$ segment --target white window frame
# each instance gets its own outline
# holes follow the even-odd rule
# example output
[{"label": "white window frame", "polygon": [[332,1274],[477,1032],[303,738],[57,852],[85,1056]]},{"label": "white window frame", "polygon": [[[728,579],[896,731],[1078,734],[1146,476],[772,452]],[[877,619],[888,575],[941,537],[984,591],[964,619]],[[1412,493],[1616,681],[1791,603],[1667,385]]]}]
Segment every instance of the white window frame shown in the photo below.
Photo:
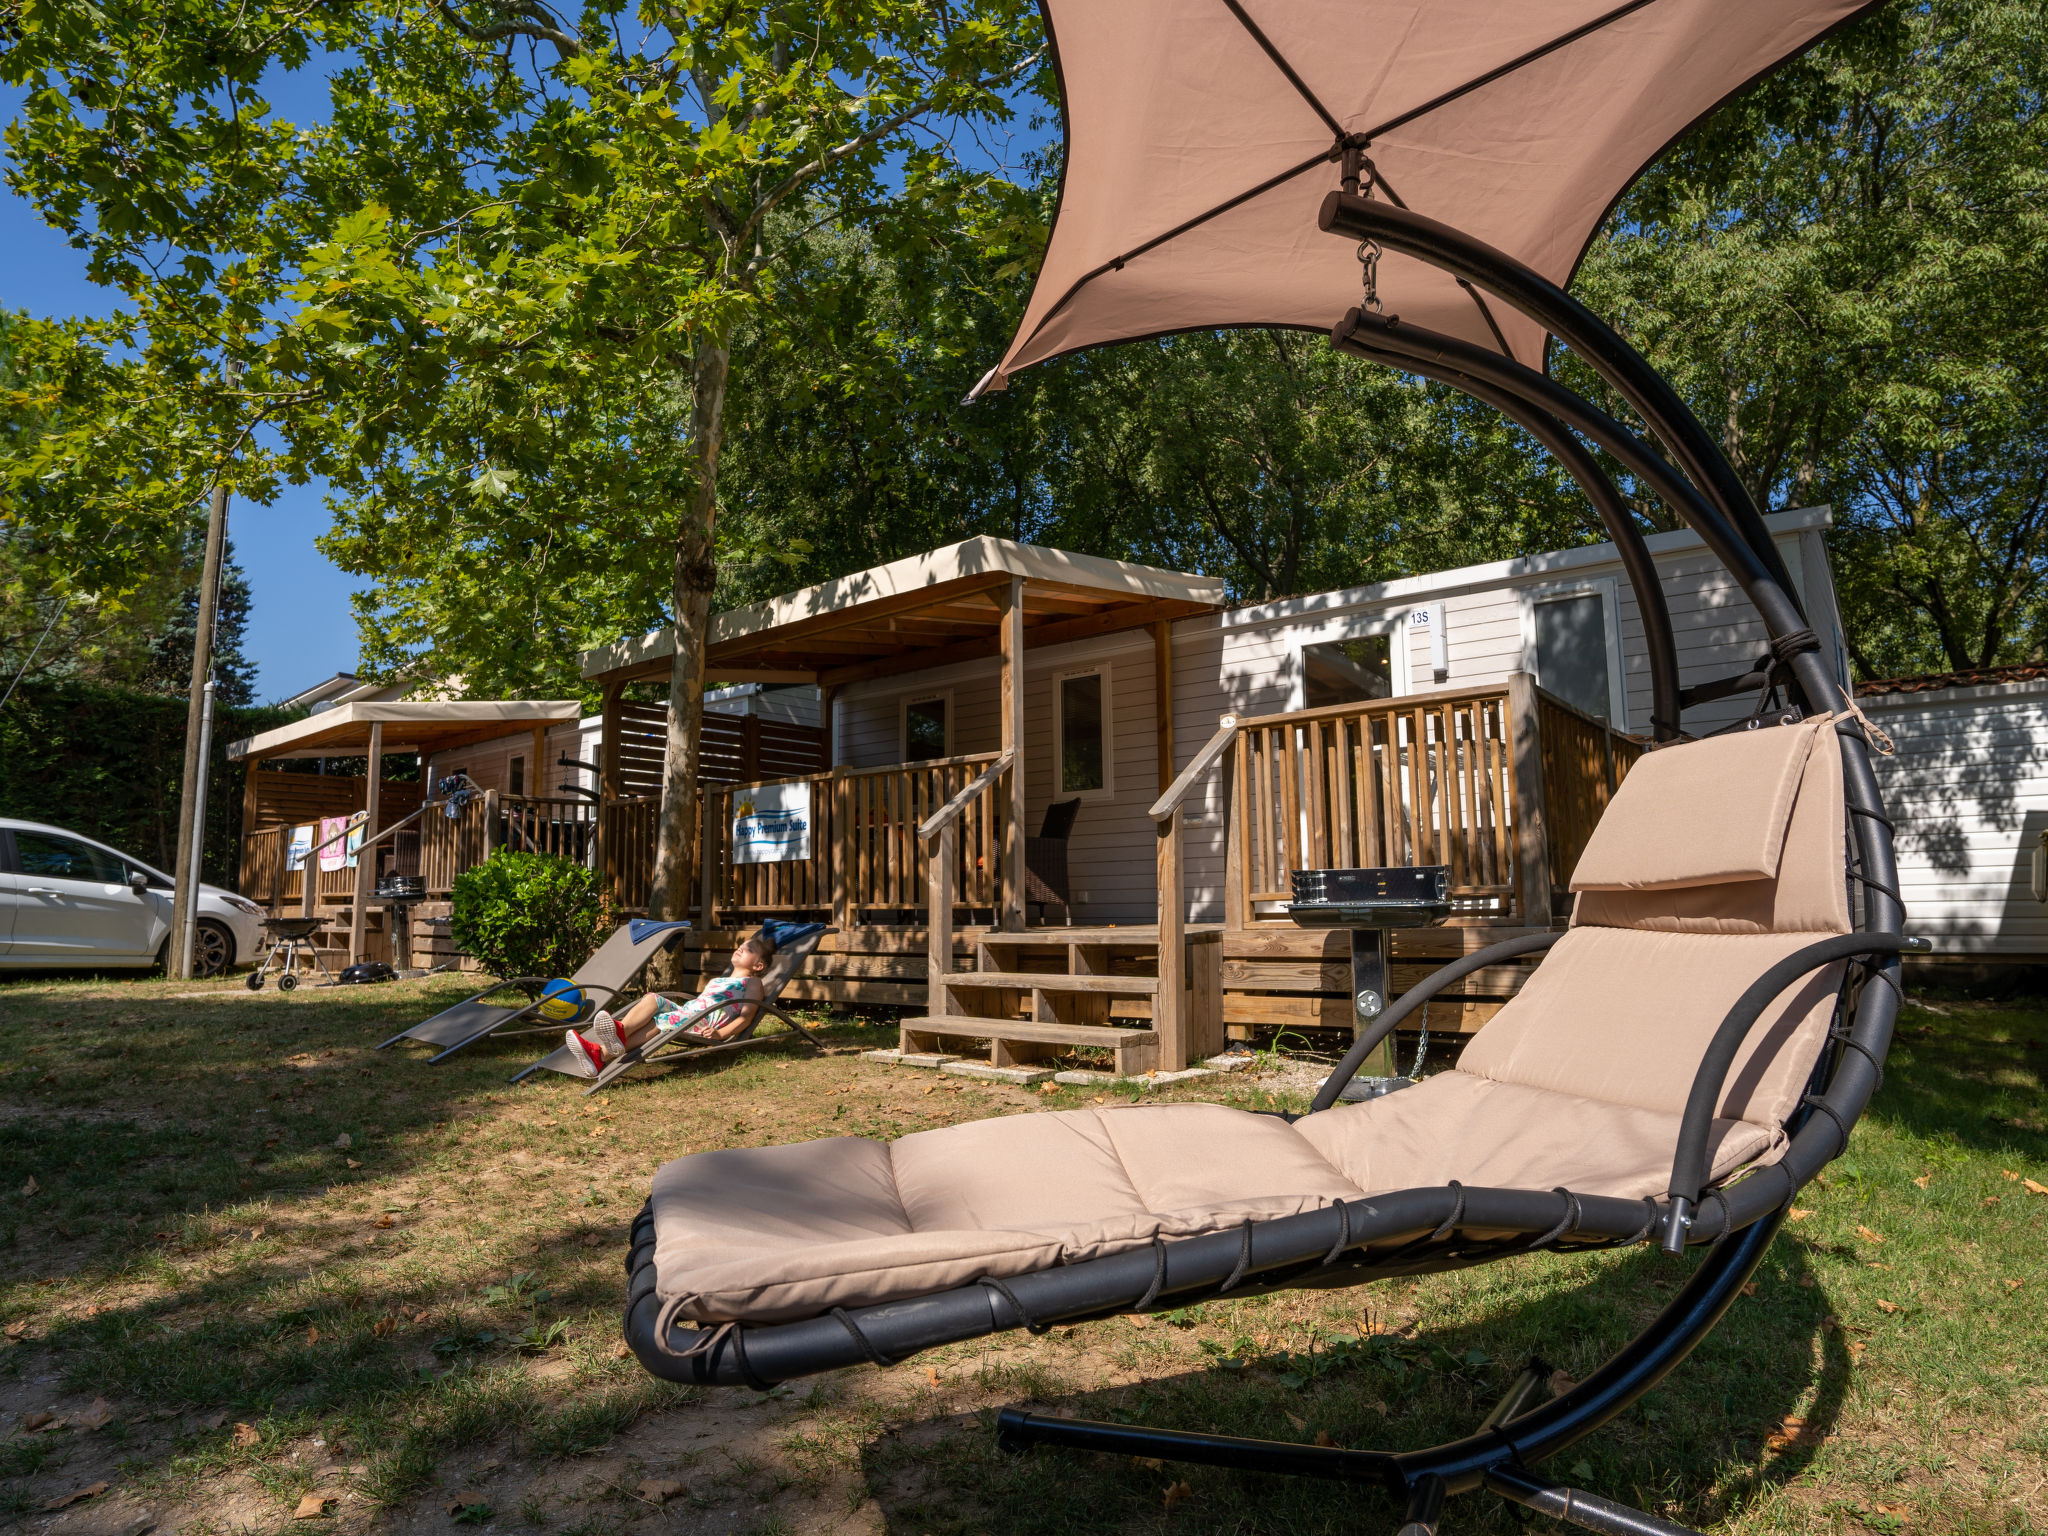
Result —
[{"label": "white window frame", "polygon": [[[1114,702],[1112,668],[1108,661],[1057,668],[1052,675],[1053,757],[1054,800],[1063,802],[1076,797],[1086,801],[1112,798],[1115,792],[1115,759]],[[1064,760],[1064,718],[1061,694],[1065,681],[1091,675],[1101,677],[1103,749],[1103,785],[1096,790],[1070,790],[1063,786]]]},{"label": "white window frame", "polygon": [[904,693],[899,700],[899,763],[908,763],[908,712],[912,704],[942,701],[945,707],[945,742],[941,757],[955,756],[956,728],[956,710],[953,689],[943,689],[929,689]]},{"label": "white window frame", "polygon": [[1617,731],[1628,731],[1627,683],[1624,673],[1617,579],[1610,576],[1521,588],[1520,595],[1523,667],[1541,682],[1540,661],[1536,644],[1536,608],[1541,603],[1591,595],[1600,597],[1608,654],[1610,725]]},{"label": "white window frame", "polygon": [[1314,646],[1385,635],[1389,637],[1391,697],[1399,697],[1412,692],[1410,674],[1408,607],[1425,604],[1403,605],[1399,610],[1367,618],[1341,618],[1298,631],[1294,637],[1294,674],[1290,689],[1290,710],[1307,709],[1305,649]]}]

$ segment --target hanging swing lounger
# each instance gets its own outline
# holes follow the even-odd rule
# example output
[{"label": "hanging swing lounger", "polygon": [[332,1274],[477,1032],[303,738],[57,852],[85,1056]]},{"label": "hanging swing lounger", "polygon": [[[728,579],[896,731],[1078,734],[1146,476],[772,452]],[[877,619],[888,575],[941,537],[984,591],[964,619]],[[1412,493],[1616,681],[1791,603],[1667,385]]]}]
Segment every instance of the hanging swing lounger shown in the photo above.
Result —
[{"label": "hanging swing lounger", "polygon": [[[1328,1285],[1638,1242],[1709,1249],[1672,1302],[1610,1362],[1539,1407],[1525,1379],[1468,1439],[1398,1455],[1002,1413],[1004,1446],[1052,1445],[1380,1484],[1409,1503],[1408,1536],[1433,1536],[1445,1496],[1483,1489],[1599,1531],[1639,1533],[1675,1527],[1531,1470],[1639,1399],[1709,1333],[1763,1257],[1794,1194],[1843,1148],[1876,1087],[1898,1008],[1903,909],[1864,726],[1824,659],[1777,546],[1717,443],[1648,363],[1560,287],[1639,168],[1729,94],[1868,7],[1859,0],[1659,0],[1519,6],[1484,0],[1392,9],[1366,0],[1045,1],[1068,132],[1059,215],[1017,335],[976,395],[1032,364],[1103,343],[1242,324],[1328,331],[1339,349],[1455,386],[1524,425],[1585,492],[1627,575],[1647,654],[1653,750],[1628,773],[1574,871],[1571,927],[1509,940],[1441,968],[1378,1017],[1299,1121],[1194,1103],[1014,1116],[877,1142],[849,1139],[704,1153],[662,1167],[632,1237],[626,1338],[647,1369],[675,1381],[766,1384],[999,1332],[1298,1284]],[[1769,660],[1744,676],[1682,689],[1669,613],[1639,527],[1591,449],[1609,453],[1729,570],[1771,637]],[[1375,1101],[1339,1106],[1341,1088],[1380,1040],[1433,994],[1482,966],[1547,950],[1524,989],[1468,1044],[1455,1070]],[[1569,348],[1647,432],[1562,387],[1541,370],[1553,341]],[[1749,690],[1763,693],[1749,731],[1688,741],[1683,712]]]},{"label": "hanging swing lounger", "polygon": [[[624,1053],[593,1075],[584,1056],[564,1045],[512,1077],[515,1084],[537,1071],[547,1070],[591,1081],[586,1097],[608,1087],[631,1072],[648,1065],[672,1065],[735,1054],[796,1039],[816,1051],[823,1045],[797,1020],[779,1006],[778,998],[830,930],[824,923],[800,923],[770,919],[760,931],[776,943],[775,956],[761,978],[763,997],[737,1035],[715,1043],[703,1044],[679,1029],[666,1032]],[[763,1036],[755,1032],[770,1017],[780,1022],[789,1033]]]},{"label": "hanging swing lounger", "polygon": [[[541,992],[554,978],[502,978],[483,990],[380,1043],[379,1050],[407,1041],[440,1047],[429,1063],[437,1063],[470,1045],[495,1034],[523,1034],[560,1030],[566,1020],[545,1018],[541,1012],[552,1000]],[[582,998],[578,1019],[588,1017],[626,993],[653,957],[680,944],[689,922],[634,918],[616,930],[568,980]],[[504,1001],[506,993],[525,993],[517,1001]]]}]

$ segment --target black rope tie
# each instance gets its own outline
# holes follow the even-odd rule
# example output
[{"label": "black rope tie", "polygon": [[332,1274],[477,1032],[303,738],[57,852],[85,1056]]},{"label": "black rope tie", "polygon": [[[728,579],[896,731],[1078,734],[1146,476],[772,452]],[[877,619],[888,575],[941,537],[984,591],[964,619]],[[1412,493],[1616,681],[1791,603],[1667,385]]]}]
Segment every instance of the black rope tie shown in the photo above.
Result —
[{"label": "black rope tie", "polygon": [[1884,1071],[1882,1063],[1871,1049],[1845,1032],[1834,1037],[1843,1048],[1856,1051],[1868,1061],[1876,1075],[1876,1084],[1872,1091],[1873,1095],[1882,1090],[1884,1079]]},{"label": "black rope tie", "polygon": [[1005,1280],[995,1277],[983,1277],[977,1283],[1001,1296],[1012,1308],[1028,1332],[1035,1335],[1043,1334],[1049,1331],[1051,1325],[1041,1322],[1025,1307]]},{"label": "black rope tie", "polygon": [[1652,1234],[1660,1223],[1662,1213],[1654,1197],[1646,1195],[1642,1198],[1646,1211],[1644,1223],[1638,1230],[1622,1242],[1621,1246],[1631,1246],[1649,1240]]},{"label": "black rope tie", "polygon": [[1841,1155],[1848,1147],[1850,1138],[1847,1124],[1835,1108],[1819,1095],[1807,1094],[1801,1102],[1826,1115],[1836,1126],[1840,1140],[1840,1144],[1835,1152],[1830,1155],[1830,1160]]},{"label": "black rope tie", "polygon": [[1848,808],[1850,814],[1862,816],[1883,826],[1888,830],[1896,834],[1897,828],[1893,821],[1878,811],[1851,804]]},{"label": "black rope tie", "polygon": [[1904,903],[1898,891],[1892,887],[1854,870],[1849,870],[1848,878],[1864,885],[1867,889],[1884,895],[1903,908]]},{"label": "black rope tie", "polygon": [[1818,635],[1810,628],[1802,628],[1771,639],[1769,649],[1779,662],[1788,664],[1798,655],[1821,650],[1822,646]]},{"label": "black rope tie", "polygon": [[1702,1201],[1694,1220],[1694,1226],[1703,1225],[1706,1211],[1709,1205],[1716,1204],[1720,1205],[1723,1235],[1732,1230],[1732,1214],[1721,1191],[1717,1189],[1708,1194]]},{"label": "black rope tie", "polygon": [[1342,1253],[1351,1246],[1351,1226],[1348,1205],[1341,1199],[1336,1202],[1336,1209],[1340,1219],[1340,1233],[1336,1242],[1323,1259],[1319,1267],[1328,1267],[1335,1263]]},{"label": "black rope tie", "polygon": [[834,1307],[829,1315],[843,1326],[869,1362],[879,1367],[888,1368],[898,1363],[895,1359],[882,1355],[849,1312],[844,1307]]},{"label": "black rope tie", "polygon": [[1241,1243],[1237,1263],[1226,1280],[1221,1285],[1215,1294],[1219,1296],[1226,1294],[1237,1286],[1249,1268],[1252,1256],[1252,1220],[1247,1218],[1241,1228]]},{"label": "black rope tie", "polygon": [[1447,1186],[1454,1192],[1455,1197],[1451,1213],[1439,1227],[1431,1234],[1430,1241],[1440,1240],[1453,1233],[1463,1218],[1465,1206],[1465,1192],[1460,1182],[1452,1179]]},{"label": "black rope tie", "polygon": [[1154,1272],[1150,1285],[1131,1310],[1142,1313],[1150,1308],[1160,1293],[1166,1280],[1166,1250],[1163,1238],[1155,1234],[1153,1242],[1155,1263]]},{"label": "black rope tie", "polygon": [[1527,1245],[1530,1252],[1548,1247],[1561,1238],[1576,1232],[1581,1216],[1580,1198],[1563,1186],[1553,1188],[1551,1192],[1563,1196],[1566,1203],[1564,1214],[1556,1225],[1537,1239]]}]

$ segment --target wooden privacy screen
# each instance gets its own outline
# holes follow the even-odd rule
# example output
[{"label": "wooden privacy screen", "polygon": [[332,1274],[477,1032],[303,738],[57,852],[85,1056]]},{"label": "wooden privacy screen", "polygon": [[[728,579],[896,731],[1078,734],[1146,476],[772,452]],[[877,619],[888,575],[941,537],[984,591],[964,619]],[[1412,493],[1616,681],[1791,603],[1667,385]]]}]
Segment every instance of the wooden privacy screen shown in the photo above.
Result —
[{"label": "wooden privacy screen", "polygon": [[1571,875],[1615,789],[1645,748],[1642,742],[1619,733],[1553,695],[1536,690],[1536,706],[1542,771],[1544,825],[1551,882],[1558,889],[1568,888]]},{"label": "wooden privacy screen", "polygon": [[[701,777],[705,782],[732,785],[803,777],[826,770],[826,732],[821,728],[750,716],[735,716],[707,710],[704,714],[700,744]],[[617,706],[619,794],[622,798],[659,797],[666,755],[667,705],[622,702]]]},{"label": "wooden privacy screen", "polygon": [[[717,862],[709,872],[718,913],[841,913],[849,920],[910,920],[925,911],[928,869],[916,828],[975,778],[997,754],[973,754],[906,765],[802,776],[812,785],[810,858],[773,864],[733,864],[729,849],[733,799],[757,784],[707,787]],[[957,902],[971,908],[992,908],[996,900],[1002,828],[997,797],[991,789],[976,798],[961,815],[958,859],[952,886]]]},{"label": "wooden privacy screen", "polygon": [[1396,699],[1342,705],[1246,721],[1237,737],[1237,820],[1247,904],[1291,901],[1291,873],[1314,868],[1450,865],[1453,902],[1470,913],[1506,913],[1513,893],[1512,766],[1506,691],[1503,687],[1409,704]]}]

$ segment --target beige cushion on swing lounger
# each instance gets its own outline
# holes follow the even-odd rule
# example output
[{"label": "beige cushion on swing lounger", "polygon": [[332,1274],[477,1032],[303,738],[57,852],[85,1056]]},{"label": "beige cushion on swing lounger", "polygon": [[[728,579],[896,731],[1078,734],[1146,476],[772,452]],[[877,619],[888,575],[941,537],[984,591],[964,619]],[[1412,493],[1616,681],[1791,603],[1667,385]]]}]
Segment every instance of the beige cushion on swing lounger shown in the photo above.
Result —
[{"label": "beige cushion on swing lounger", "polygon": [[[913,1134],[890,1143],[854,1138],[696,1154],[665,1165],[653,1179],[657,1288],[687,1321],[782,1322],[1012,1275],[1319,1208],[1333,1200],[1450,1182],[1638,1197],[1664,1192],[1693,1070],[1730,1005],[1777,958],[1850,924],[1843,872],[1841,766],[1829,721],[1754,733],[1777,738],[1763,754],[1750,734],[1673,747],[1645,757],[1621,787],[1586,852],[1612,889],[1582,889],[1572,926],[1517,996],[1467,1045],[1457,1068],[1385,1098],[1333,1109],[1293,1123],[1204,1103],[1024,1113]],[[1820,972],[1768,1010],[1731,1073],[1714,1130],[1714,1177],[1775,1157],[1826,1030],[1841,968]],[[1745,840],[1734,856],[1717,860],[1704,842],[1666,837],[1670,795],[1683,795],[1684,814]],[[1674,867],[1708,872],[1698,885],[1664,884]],[[1756,837],[1749,814],[1778,818]]]}]

